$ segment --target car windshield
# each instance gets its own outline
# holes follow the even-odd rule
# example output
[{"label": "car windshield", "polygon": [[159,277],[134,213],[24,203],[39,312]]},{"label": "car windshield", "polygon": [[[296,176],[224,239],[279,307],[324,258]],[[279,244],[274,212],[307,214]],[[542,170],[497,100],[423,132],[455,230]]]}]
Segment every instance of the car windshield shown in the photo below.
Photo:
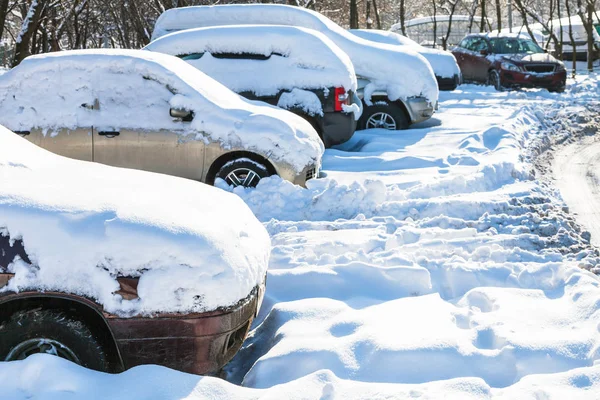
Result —
[{"label": "car windshield", "polygon": [[495,38],[489,39],[494,53],[499,54],[536,53],[543,53],[543,50],[535,43],[531,39],[511,38]]}]

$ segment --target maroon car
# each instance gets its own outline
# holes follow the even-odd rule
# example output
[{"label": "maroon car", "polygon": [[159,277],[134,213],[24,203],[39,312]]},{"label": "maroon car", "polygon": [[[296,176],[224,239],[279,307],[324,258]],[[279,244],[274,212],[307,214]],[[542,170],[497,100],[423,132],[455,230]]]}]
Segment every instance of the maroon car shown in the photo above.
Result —
[{"label": "maroon car", "polygon": [[468,81],[491,84],[498,90],[526,87],[544,88],[556,92],[564,92],[566,81],[566,70],[564,64],[551,55],[545,53],[543,49],[527,36],[522,34],[469,34],[451,51],[456,58],[464,80]]}]

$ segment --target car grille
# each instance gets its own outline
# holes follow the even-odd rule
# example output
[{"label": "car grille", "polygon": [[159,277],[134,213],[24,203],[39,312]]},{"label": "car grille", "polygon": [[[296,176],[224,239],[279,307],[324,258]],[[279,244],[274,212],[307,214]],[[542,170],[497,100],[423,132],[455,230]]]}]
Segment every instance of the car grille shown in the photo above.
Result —
[{"label": "car grille", "polygon": [[310,169],[309,169],[306,174],[306,179],[307,181],[311,179],[316,178],[318,175],[318,167],[314,167]]},{"label": "car grille", "polygon": [[525,65],[524,68],[527,72],[542,73],[550,73],[555,71],[555,66],[550,64],[531,64],[529,65]]}]

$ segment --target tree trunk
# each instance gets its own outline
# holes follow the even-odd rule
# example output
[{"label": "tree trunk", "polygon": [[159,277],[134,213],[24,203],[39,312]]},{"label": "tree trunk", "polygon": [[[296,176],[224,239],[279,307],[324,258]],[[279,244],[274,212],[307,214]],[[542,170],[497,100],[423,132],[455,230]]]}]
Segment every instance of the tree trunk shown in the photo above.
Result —
[{"label": "tree trunk", "polygon": [[568,16],[569,26],[569,34],[572,50],[572,77],[575,78],[576,74],[576,55],[575,40],[573,34],[571,18],[571,12],[569,2],[569,0],[566,0],[565,5],[566,3],[566,8]]},{"label": "tree trunk", "polygon": [[405,0],[400,0],[400,19],[401,29],[402,35],[406,36],[405,17]]},{"label": "tree trunk", "polygon": [[6,21],[8,12],[9,0],[0,0],[0,39],[2,38]]},{"label": "tree trunk", "polygon": [[30,46],[36,29],[39,24],[45,5],[45,0],[33,0],[28,9],[27,13],[24,17],[20,33],[16,40],[15,55],[13,62],[13,67],[17,65],[30,54]]},{"label": "tree trunk", "polygon": [[357,0],[350,0],[350,29],[357,29],[359,28],[358,19]]},{"label": "tree trunk", "polygon": [[371,2],[367,0],[366,5],[366,24],[367,29],[372,29],[372,21],[370,17],[370,10]]},{"label": "tree trunk", "polygon": [[500,0],[496,0],[495,3],[496,7],[497,21],[497,29],[499,32],[502,28],[502,13],[501,9]]},{"label": "tree trunk", "polygon": [[382,28],[381,22],[377,6],[377,4],[376,0],[372,0],[374,12],[376,19],[377,29],[381,30]]},{"label": "tree trunk", "polygon": [[437,16],[436,18],[437,10],[437,6],[436,1],[438,0],[432,0],[433,6],[433,48],[437,47],[436,46],[437,34]]},{"label": "tree trunk", "polygon": [[486,0],[481,0],[481,17],[480,28],[480,32],[485,32],[486,18]]}]

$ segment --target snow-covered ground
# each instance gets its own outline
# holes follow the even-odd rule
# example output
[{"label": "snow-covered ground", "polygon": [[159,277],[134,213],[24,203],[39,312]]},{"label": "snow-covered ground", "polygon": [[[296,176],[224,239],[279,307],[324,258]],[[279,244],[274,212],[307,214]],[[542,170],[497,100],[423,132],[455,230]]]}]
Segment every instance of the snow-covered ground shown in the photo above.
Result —
[{"label": "snow-covered ground", "polygon": [[325,152],[323,167],[327,178],[311,181],[305,190],[275,177],[263,180],[255,190],[235,189],[269,230],[272,243],[266,298],[248,341],[225,371],[228,382],[214,378],[202,378],[152,366],[139,367],[115,376],[91,372],[51,356],[39,355],[23,361],[0,365],[0,387],[6,398],[165,399],[413,399],[598,399],[600,393],[600,280],[585,269],[595,269],[600,258],[554,189],[534,167],[535,154],[551,145],[549,138],[565,138],[576,128],[595,123],[589,105],[600,100],[599,77],[588,76],[571,83],[564,95],[533,91],[499,93],[488,87],[465,85],[453,92],[441,93],[440,109],[431,120],[401,133],[376,130],[357,132],[351,142]]}]

